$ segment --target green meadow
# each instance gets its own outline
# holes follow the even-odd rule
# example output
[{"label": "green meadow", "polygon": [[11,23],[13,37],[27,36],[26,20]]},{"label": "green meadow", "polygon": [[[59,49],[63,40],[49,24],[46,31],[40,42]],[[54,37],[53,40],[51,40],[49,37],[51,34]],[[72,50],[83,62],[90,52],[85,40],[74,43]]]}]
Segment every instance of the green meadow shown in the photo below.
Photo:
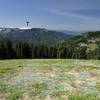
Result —
[{"label": "green meadow", "polygon": [[81,60],[55,59],[39,59],[23,60],[19,59],[21,60],[1,60],[0,63],[0,100],[100,100],[100,61],[98,60]]}]

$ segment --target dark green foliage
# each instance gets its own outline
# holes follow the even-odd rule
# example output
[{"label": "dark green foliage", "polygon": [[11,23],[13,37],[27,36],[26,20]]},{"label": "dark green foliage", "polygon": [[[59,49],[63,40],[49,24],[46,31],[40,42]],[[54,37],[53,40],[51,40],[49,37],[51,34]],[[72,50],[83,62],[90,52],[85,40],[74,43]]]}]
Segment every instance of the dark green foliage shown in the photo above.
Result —
[{"label": "dark green foliage", "polygon": [[6,43],[6,58],[8,59],[12,59],[16,58],[16,54],[13,47],[12,42],[8,40]]},{"label": "dark green foliage", "polygon": [[30,46],[26,43],[25,43],[23,44],[22,45],[22,58],[26,58],[27,59],[31,58],[32,55]]},{"label": "dark green foliage", "polygon": [[90,32],[90,33],[83,34],[82,36],[77,36],[73,38],[66,41],[60,42],[59,43],[55,45],[54,43],[53,45],[49,44],[51,45],[47,44],[49,45],[43,44],[37,44],[39,45],[35,44],[35,46],[32,42],[31,44],[27,42],[22,42],[12,43],[11,41],[7,40],[2,40],[0,43],[0,59],[25,59],[42,58],[60,58],[64,59],[62,58],[73,59],[100,59],[100,34],[99,34],[100,32],[96,32],[94,33]]},{"label": "dark green foliage", "polygon": [[0,59],[4,60],[5,58],[6,60],[6,51],[5,44],[2,42],[1,41],[0,48]]}]

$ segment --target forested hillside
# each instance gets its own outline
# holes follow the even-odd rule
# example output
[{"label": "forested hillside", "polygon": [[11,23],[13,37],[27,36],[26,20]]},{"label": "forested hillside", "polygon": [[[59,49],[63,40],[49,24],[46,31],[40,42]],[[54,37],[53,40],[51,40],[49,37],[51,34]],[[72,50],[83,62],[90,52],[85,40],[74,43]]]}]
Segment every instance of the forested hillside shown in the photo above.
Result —
[{"label": "forested hillside", "polygon": [[44,44],[37,45],[32,43],[24,42],[18,42],[14,44],[13,43],[12,41],[8,40],[2,40],[0,43],[0,59],[13,59],[17,58],[15,59],[23,58],[27,59],[28,58],[65,58],[72,59],[70,58],[77,59],[75,58],[80,59],[100,59],[100,32],[88,32],[90,33],[86,33],[79,36],[75,36],[74,38],[69,39],[65,41],[58,42],[57,44],[48,45]]},{"label": "forested hillside", "polygon": [[67,55],[68,54],[71,56],[67,58],[72,58],[87,59],[100,59],[100,31],[96,31],[98,32],[90,32],[82,34],[83,35],[75,36],[75,37],[65,41],[61,42],[57,44],[58,47],[66,49],[65,48],[70,52],[68,53],[67,51]]},{"label": "forested hillside", "polygon": [[45,29],[38,28],[26,29],[12,28],[0,28],[0,37],[1,35],[3,39],[8,39],[14,43],[20,42],[24,42],[36,44],[50,44],[55,43],[59,41],[64,40],[67,38],[73,37],[72,36],[72,35],[61,33],[63,32],[52,31]]}]

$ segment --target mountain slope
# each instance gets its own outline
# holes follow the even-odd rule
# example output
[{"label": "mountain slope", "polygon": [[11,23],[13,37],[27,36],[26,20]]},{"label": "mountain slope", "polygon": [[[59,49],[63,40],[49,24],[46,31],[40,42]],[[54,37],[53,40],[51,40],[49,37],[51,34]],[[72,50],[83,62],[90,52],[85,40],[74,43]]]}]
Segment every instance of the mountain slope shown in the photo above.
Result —
[{"label": "mountain slope", "polygon": [[82,47],[88,47],[93,44],[94,45],[95,44],[99,44],[100,42],[100,31],[95,31],[97,32],[88,32],[81,35],[76,36],[70,39],[59,42],[58,44],[63,45],[74,45]]},{"label": "mountain slope", "polygon": [[[66,53],[67,57],[67,58],[84,59],[100,59],[100,31],[96,31],[98,32],[90,32],[82,34],[83,35],[76,36],[70,39],[63,41],[59,42],[57,45],[58,48],[59,46],[59,50],[62,50],[65,56]],[[67,54],[66,52],[67,50]]]},{"label": "mountain slope", "polygon": [[63,30],[64,31],[60,31],[66,34],[75,35],[79,35],[85,32],[83,31],[75,31]]},{"label": "mountain slope", "polygon": [[61,32],[54,31],[50,31],[45,29],[38,28],[26,29],[10,28],[0,28],[0,34],[3,38],[7,38],[12,41],[16,42],[17,41],[22,41],[26,42],[35,43],[36,44],[37,43],[41,43],[45,44],[50,43],[55,43],[59,41],[64,40],[71,37],[73,35],[68,35]]}]

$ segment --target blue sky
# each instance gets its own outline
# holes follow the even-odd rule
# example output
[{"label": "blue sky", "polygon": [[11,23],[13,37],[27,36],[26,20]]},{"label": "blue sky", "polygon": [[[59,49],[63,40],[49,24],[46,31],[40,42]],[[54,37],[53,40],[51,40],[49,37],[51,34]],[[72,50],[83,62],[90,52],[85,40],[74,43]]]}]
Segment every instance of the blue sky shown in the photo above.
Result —
[{"label": "blue sky", "polygon": [[79,31],[94,30],[100,30],[100,0],[0,0],[0,26],[3,27],[20,27],[18,28],[24,27],[26,26],[25,21],[29,20],[31,23],[30,22],[30,27],[38,27],[50,29],[57,30],[75,30]]}]

